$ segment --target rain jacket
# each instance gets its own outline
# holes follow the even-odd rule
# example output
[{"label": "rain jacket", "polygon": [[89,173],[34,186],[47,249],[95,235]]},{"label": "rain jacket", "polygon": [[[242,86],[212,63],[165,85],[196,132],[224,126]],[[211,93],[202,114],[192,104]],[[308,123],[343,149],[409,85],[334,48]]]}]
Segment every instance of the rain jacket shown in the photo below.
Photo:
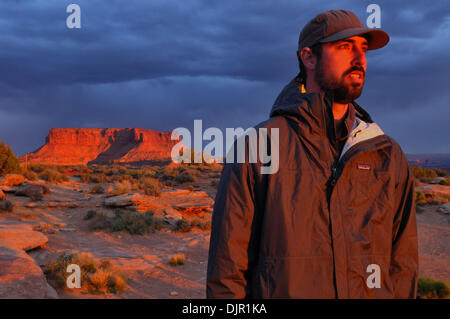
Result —
[{"label": "rain jacket", "polygon": [[418,250],[415,208],[414,178],[410,174],[406,158],[399,145],[382,131],[365,110],[353,101],[356,113],[355,123],[340,154],[336,153],[336,141],[332,110],[333,96],[328,92],[302,94],[294,79],[283,89],[272,108],[269,119],[254,128],[266,128],[269,136],[272,128],[279,128],[279,170],[273,174],[261,174],[261,162],[225,163],[215,199],[208,263],[206,292],[208,298],[416,298],[418,277]]}]

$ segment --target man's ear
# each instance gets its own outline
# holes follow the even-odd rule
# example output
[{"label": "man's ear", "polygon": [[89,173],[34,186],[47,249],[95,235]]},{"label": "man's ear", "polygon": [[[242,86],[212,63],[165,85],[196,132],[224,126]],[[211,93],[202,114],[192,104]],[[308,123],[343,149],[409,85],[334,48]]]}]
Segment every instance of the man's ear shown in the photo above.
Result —
[{"label": "man's ear", "polygon": [[303,63],[303,64],[307,70],[315,70],[316,66],[317,60],[316,56],[314,55],[309,47],[306,47],[301,50],[300,55],[297,50],[297,54],[299,55],[299,60],[300,58]]}]

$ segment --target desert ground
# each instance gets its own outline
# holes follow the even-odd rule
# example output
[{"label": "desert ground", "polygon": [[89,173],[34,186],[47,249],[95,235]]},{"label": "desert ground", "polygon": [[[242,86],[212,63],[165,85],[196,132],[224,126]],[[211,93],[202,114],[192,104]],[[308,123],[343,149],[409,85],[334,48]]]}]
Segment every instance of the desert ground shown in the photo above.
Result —
[{"label": "desert ground", "polygon": [[[14,205],[10,211],[0,212],[0,297],[5,298],[205,298],[206,271],[209,245],[211,214],[221,167],[191,169],[188,173],[196,177],[186,180],[172,178],[162,184],[159,196],[148,195],[133,186],[125,192],[115,193],[110,184],[94,179],[88,180],[76,172],[68,173],[68,180],[61,182],[50,182],[38,179],[32,181],[26,180],[18,185],[2,187],[6,199]],[[63,254],[88,253],[97,261],[107,260],[115,268],[126,274],[126,289],[118,294],[104,289],[93,290],[85,287],[72,289],[56,285],[46,273],[46,266]],[[450,214],[442,209],[442,203],[417,206],[417,217],[419,237],[420,275],[450,282],[450,245]],[[142,234],[132,234],[126,231],[113,231],[92,226],[96,217],[88,218],[88,212],[93,211],[112,217],[118,208],[124,212],[142,213],[151,210],[162,223],[159,230],[150,229]],[[33,184],[48,186],[42,197],[16,196],[18,188]],[[201,222],[204,227],[195,226],[185,231],[179,229],[180,220]],[[184,261],[183,265],[170,265],[170,257],[183,253]],[[442,186],[443,192],[449,195],[450,186]],[[105,192],[98,191],[100,185]]]}]

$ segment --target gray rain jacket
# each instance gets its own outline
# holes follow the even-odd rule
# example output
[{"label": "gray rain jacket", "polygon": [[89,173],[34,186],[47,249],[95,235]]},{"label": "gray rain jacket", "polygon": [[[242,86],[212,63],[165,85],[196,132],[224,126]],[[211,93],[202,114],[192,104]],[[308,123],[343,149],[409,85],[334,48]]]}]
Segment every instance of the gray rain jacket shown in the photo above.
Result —
[{"label": "gray rain jacket", "polygon": [[266,128],[270,137],[271,128],[279,128],[279,170],[274,174],[261,174],[261,163],[226,163],[223,169],[214,205],[207,275],[207,298],[416,298],[418,270],[418,250],[415,208],[414,178],[410,174],[406,158],[399,145],[373,122],[368,113],[353,101],[356,112],[355,124],[341,153],[336,155],[331,93],[301,94],[294,79],[281,92],[272,109],[270,119],[257,125],[255,129]]}]

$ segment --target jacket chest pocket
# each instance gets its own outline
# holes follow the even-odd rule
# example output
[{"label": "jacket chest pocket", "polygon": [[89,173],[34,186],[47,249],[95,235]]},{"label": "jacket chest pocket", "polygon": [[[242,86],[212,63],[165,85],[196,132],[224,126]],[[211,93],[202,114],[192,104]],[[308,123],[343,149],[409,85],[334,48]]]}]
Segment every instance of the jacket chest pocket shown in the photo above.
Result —
[{"label": "jacket chest pocket", "polygon": [[391,176],[390,172],[376,165],[372,162],[361,160],[353,160],[345,170],[345,174],[340,177],[347,182],[341,183],[342,194],[348,194],[348,197],[354,207],[362,207],[374,202],[382,202],[389,201],[389,194],[392,190],[391,180]]}]

